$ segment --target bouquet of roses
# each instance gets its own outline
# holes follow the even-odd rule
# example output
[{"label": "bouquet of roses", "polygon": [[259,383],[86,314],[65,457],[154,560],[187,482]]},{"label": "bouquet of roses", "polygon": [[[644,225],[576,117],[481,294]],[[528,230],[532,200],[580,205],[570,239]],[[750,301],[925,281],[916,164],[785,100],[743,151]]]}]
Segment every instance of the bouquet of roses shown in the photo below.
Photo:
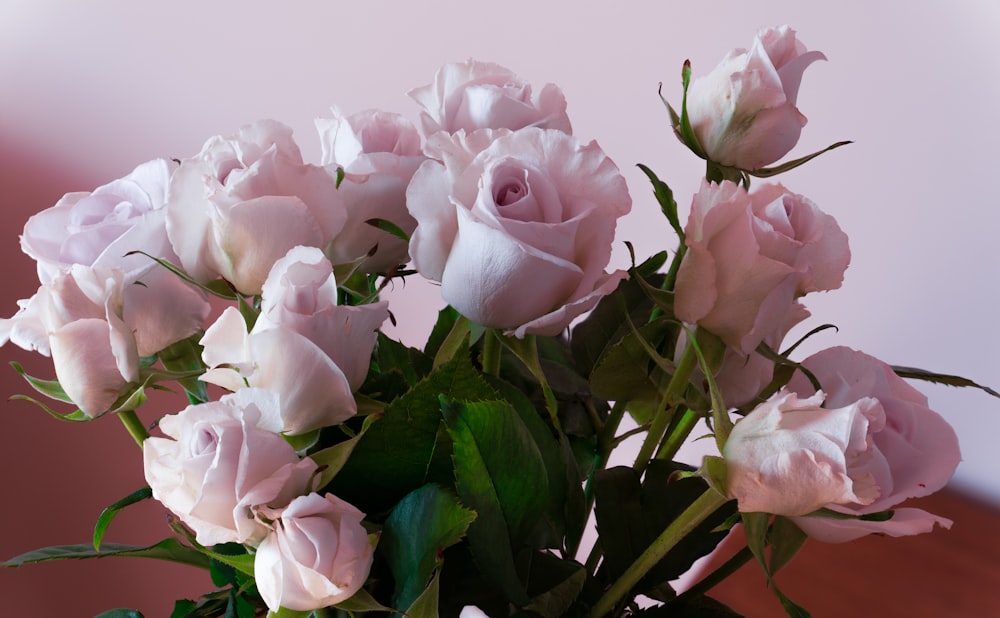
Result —
[{"label": "bouquet of roses", "polygon": [[[151,161],[91,193],[73,193],[28,220],[21,238],[24,251],[37,260],[41,288],[0,326],[0,339],[52,357],[56,380],[24,376],[40,393],[76,407],[65,413],[32,402],[68,422],[117,416],[143,450],[146,486],[113,504],[99,517],[92,544],[48,548],[7,560],[6,567],[49,559],[127,556],[166,559],[208,569],[218,589],[197,600],[178,600],[172,616],[327,616],[392,611],[416,618],[480,610],[491,616],[738,615],[703,594],[732,568],[731,564],[679,594],[670,584],[739,524],[768,577],[788,562],[808,537],[838,543],[868,534],[911,535],[951,522],[899,503],[943,488],[960,460],[955,432],[901,376],[977,386],[960,378],[895,367],[842,346],[796,361],[786,335],[809,317],[802,296],[839,287],[850,259],[847,237],[830,214],[779,184],[750,184],[803,164],[829,149],[775,166],[796,144],[805,119],[795,105],[801,76],[823,54],[807,50],[788,27],[761,31],[749,50],[733,50],[713,72],[693,80],[685,64],[681,105],[665,109],[679,140],[706,162],[706,176],[683,225],[670,187],[644,165],[656,202],[679,240],[627,269],[608,272],[617,220],[633,206],[625,180],[598,145],[573,136],[563,93],[551,83],[537,92],[504,67],[473,61],[443,66],[430,84],[409,93],[422,108],[419,129],[397,113],[370,111],[317,120],[323,155],[318,165],[304,162],[287,126],[261,121],[230,137],[214,137],[191,159]],[[408,347],[380,331],[402,308],[379,297],[416,274],[437,283],[446,304],[422,350]],[[151,497],[169,510],[172,534],[145,548],[102,541],[116,512]],[[712,435],[720,451],[697,470],[673,461],[691,435]],[[189,398],[185,409],[149,409],[146,392],[171,385]],[[632,466],[607,468],[610,454],[626,437],[643,436]],[[790,615],[806,613],[774,588]],[[597,541],[584,542],[590,516],[596,519]],[[108,616],[139,616],[135,610],[113,610]],[[620,429],[627,414],[638,429]]]}]

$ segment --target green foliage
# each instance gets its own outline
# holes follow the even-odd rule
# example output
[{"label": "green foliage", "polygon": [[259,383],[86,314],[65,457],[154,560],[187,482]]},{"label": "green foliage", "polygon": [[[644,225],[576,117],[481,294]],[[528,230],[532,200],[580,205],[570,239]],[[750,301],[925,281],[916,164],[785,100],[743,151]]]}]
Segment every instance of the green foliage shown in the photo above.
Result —
[{"label": "green foliage", "polygon": [[100,515],[94,531],[93,540],[93,546],[95,550],[99,551],[103,537],[108,527],[115,516],[124,508],[152,497],[152,491],[150,487],[146,486],[105,508]]},{"label": "green foliage", "polygon": [[515,572],[513,544],[524,538],[545,510],[548,482],[543,459],[527,428],[507,401],[483,401],[464,403],[442,397],[442,411],[453,443],[456,486],[463,503],[475,510],[478,515],[468,532],[471,549],[485,575],[495,580],[514,604],[524,605],[529,599],[522,583]]},{"label": "green foliage", "polygon": [[19,555],[0,563],[0,567],[17,567],[27,564],[58,560],[100,558],[116,556],[152,558],[185,564],[205,569],[209,569],[209,557],[199,551],[184,545],[175,539],[169,538],[150,546],[140,546],[111,543],[103,543],[100,551],[94,549],[92,544],[67,545],[46,547]]},{"label": "green foliage", "polygon": [[[707,485],[702,479],[692,476],[680,477],[674,473],[681,471],[673,462],[655,460],[650,463],[642,480],[633,468],[618,467],[598,472],[595,476],[594,490],[596,498],[595,511],[605,559],[598,574],[602,582],[610,583],[617,579],[681,513],[704,493]],[[711,551],[727,535],[728,529],[718,529],[735,511],[735,503],[729,503],[711,515],[673,548],[645,575],[636,588],[636,592],[663,599],[673,597],[668,582],[688,570],[695,560]]]},{"label": "green foliage", "polygon": [[451,446],[442,422],[439,396],[443,394],[462,400],[496,400],[497,395],[472,365],[467,352],[463,352],[433,372],[387,406],[381,419],[374,423],[357,444],[341,471],[328,486],[328,490],[358,507],[376,520],[381,519],[379,514],[386,514],[405,495],[429,482],[438,482],[446,486],[452,485]]},{"label": "green foliage", "polygon": [[379,546],[382,553],[387,560],[395,578],[394,604],[400,607],[411,607],[423,593],[439,565],[444,549],[458,543],[464,536],[469,526],[476,519],[476,513],[462,506],[453,493],[437,485],[429,484],[410,493],[399,502],[386,520]]}]

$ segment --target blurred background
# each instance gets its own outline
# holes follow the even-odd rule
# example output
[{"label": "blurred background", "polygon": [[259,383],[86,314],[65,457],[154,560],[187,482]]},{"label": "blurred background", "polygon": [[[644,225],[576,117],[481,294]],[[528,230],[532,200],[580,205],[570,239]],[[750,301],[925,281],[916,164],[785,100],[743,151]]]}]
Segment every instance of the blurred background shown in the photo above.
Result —
[{"label": "blurred background", "polygon": [[[92,190],[154,157],[190,157],[212,135],[234,133],[241,125],[265,117],[291,124],[307,160],[318,161],[319,147],[312,121],[337,104],[346,114],[372,107],[403,113],[416,121],[417,107],[404,93],[431,80],[439,65],[472,57],[506,65],[539,88],[550,81],[564,89],[576,136],[596,140],[624,171],[633,193],[634,211],[619,225],[616,267],[628,264],[623,240],[632,240],[640,258],[675,245],[636,163],[648,164],[674,189],[684,214],[704,167],[673,138],[656,87],[679,106],[681,64],[690,58],[695,76],[709,72],[731,47],[749,47],[757,28],[788,23],[810,49],[822,50],[829,59],[806,70],[798,106],[810,120],[790,157],[802,156],[845,138],[856,142],[779,178],[835,216],[851,239],[853,262],[842,289],[805,299],[813,314],[805,329],[828,322],[839,326],[810,340],[802,354],[835,345],[854,346],[886,361],[961,375],[995,387],[1000,385],[1000,266],[996,254],[1000,207],[991,183],[997,176],[1000,136],[1000,5],[990,0],[875,3],[853,0],[822,6],[787,0],[728,2],[641,1],[619,4],[506,0],[501,3],[430,1],[404,3],[311,1],[278,4],[259,1],[168,2],[0,0],[0,315],[9,316],[38,286],[32,262],[19,251],[18,236],[28,216],[55,203],[65,192]],[[143,485],[140,451],[114,418],[78,425],[58,422],[26,402],[5,399],[30,390],[6,364],[17,359],[35,376],[52,377],[49,361],[8,345],[0,350],[0,471],[5,497],[0,513],[0,559],[49,544],[87,543],[101,509]],[[169,615],[173,598],[194,597],[212,588],[206,574],[169,564],[123,558],[82,563],[54,563],[0,571],[4,616],[88,616],[113,607],[136,607],[150,617]],[[935,408],[957,427],[965,458],[951,485],[980,517],[956,521],[954,531],[934,533],[956,553],[955,536],[994,538],[997,519],[988,505],[1000,505],[1000,470],[995,443],[1000,431],[1000,402],[974,390],[921,385]],[[408,285],[393,296],[399,338],[420,346],[441,303],[432,286]],[[151,501],[124,512],[111,526],[107,541],[151,544],[169,535],[162,509]],[[997,545],[969,543],[960,561],[979,560],[973,587],[993,598],[1000,582]],[[932,585],[955,570],[941,562],[924,565],[925,595],[948,595]],[[140,414],[150,419],[179,410],[182,402],[161,397]],[[875,552],[908,551],[907,539],[873,545]],[[773,615],[774,607],[738,607],[748,615]],[[841,614],[810,605],[818,617]]]}]

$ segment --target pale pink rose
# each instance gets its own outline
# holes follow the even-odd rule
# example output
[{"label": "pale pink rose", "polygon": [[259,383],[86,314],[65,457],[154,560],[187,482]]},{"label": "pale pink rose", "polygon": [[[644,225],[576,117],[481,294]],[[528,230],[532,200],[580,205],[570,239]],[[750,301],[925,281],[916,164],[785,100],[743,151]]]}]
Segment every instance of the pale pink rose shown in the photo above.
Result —
[{"label": "pale pink rose", "polygon": [[97,188],[91,193],[80,192],[67,194],[52,207],[36,214],[27,220],[21,240],[22,250],[36,260],[40,282],[46,284],[73,265],[121,269],[124,277],[123,319],[134,334],[140,356],[151,356],[170,344],[194,334],[201,326],[210,309],[205,295],[145,255],[127,253],[140,250],[149,255],[175,264],[180,263],[170,244],[166,232],[164,204],[170,175],[170,163],[159,159],[142,164],[127,176]]},{"label": "pale pink rose", "polygon": [[690,216],[686,226],[686,254],[679,269],[675,289],[675,314],[679,319],[705,328],[722,338],[727,345],[747,355],[768,335],[777,331],[790,320],[797,298],[809,292],[837,289],[851,258],[847,238],[833,218],[803,196],[791,193],[778,184],[761,185],[752,195],[739,185],[728,181],[718,184],[705,181],[693,200]]},{"label": "pale pink rose", "polygon": [[823,408],[823,393],[804,399],[781,390],[736,423],[723,449],[727,466],[728,496],[736,499],[741,512],[765,512],[789,516],[804,515],[832,503],[841,504],[847,503],[872,504],[880,491],[866,465],[876,454],[870,436],[881,430],[885,421],[885,416],[877,400],[865,398],[840,408]]},{"label": "pale pink rose", "polygon": [[185,270],[197,281],[206,282],[223,277],[244,294],[257,294],[274,262],[296,245],[323,247],[340,232],[347,216],[339,202],[335,179],[323,167],[304,164],[289,128],[274,121],[261,121],[242,128],[236,137],[215,137],[208,140],[199,154],[182,162],[174,174],[168,190],[167,232]]},{"label": "pale pink rose", "polygon": [[357,410],[352,392],[361,386],[366,377],[379,326],[388,318],[387,302],[356,306],[337,306],[337,288],[330,263],[317,248],[296,247],[276,263],[264,285],[260,314],[251,332],[236,308],[229,307],[207,330],[202,340],[204,361],[210,369],[200,379],[234,391],[250,386],[270,389],[281,398],[282,432],[297,434],[338,424],[353,416]]},{"label": "pale pink rose", "polygon": [[189,406],[179,413],[162,417],[158,426],[167,438],[151,437],[144,442],[143,451],[145,477],[153,492],[153,496],[195,532],[197,541],[205,546],[228,542],[258,544],[268,532],[268,524],[256,515],[261,508],[276,509],[288,504],[296,497],[308,492],[317,467],[311,459],[299,459],[292,446],[278,433],[281,429],[278,397],[263,389],[247,389],[222,397],[219,401]]},{"label": "pale pink rose", "polygon": [[335,107],[333,118],[316,120],[323,150],[321,162],[333,174],[338,166],[346,173],[338,191],[347,219],[343,229],[329,244],[326,254],[334,264],[345,264],[364,257],[376,246],[378,250],[361,264],[363,272],[386,272],[408,261],[406,241],[365,222],[374,218],[389,221],[410,235],[417,224],[406,208],[405,197],[406,188],[414,172],[425,159],[421,151],[421,140],[416,128],[401,115],[375,110],[344,116]]},{"label": "pale pink rose", "polygon": [[469,319],[488,327],[504,329],[520,338],[527,334],[556,335],[576,317],[589,310],[627,276],[625,272],[605,273],[618,218],[630,211],[631,199],[620,171],[595,142],[585,145],[562,131],[529,128],[513,132],[478,131],[466,137],[462,132],[451,138],[440,132],[426,147],[433,160],[424,163],[414,176],[407,193],[408,207],[418,223],[409,245],[413,264],[424,277],[441,283],[442,298]]},{"label": "pale pink rose", "polygon": [[789,27],[763,29],[758,33],[749,51],[741,49],[732,50],[712,72],[691,82],[687,96],[687,109],[690,122],[700,146],[709,159],[723,165],[749,170],[756,170],[776,161],[789,152],[796,144],[806,120],[796,106],[797,94],[803,73],[810,64],[826,57],[819,51],[808,52]]},{"label": "pale pink rose", "polygon": [[484,128],[517,130],[529,126],[571,133],[571,126],[566,111],[566,102],[562,91],[553,84],[546,84],[539,93],[533,95],[531,86],[508,69],[496,64],[470,60],[463,63],[453,63],[442,66],[436,74],[433,83],[413,90],[407,94],[424,108],[421,117],[423,131],[427,137],[440,130],[452,133],[462,130],[469,132]]},{"label": "pale pink rose", "polygon": [[[875,455],[862,469],[872,476],[879,490],[878,498],[872,502],[829,505],[830,509],[852,515],[862,515],[893,510],[893,516],[888,521],[871,521],[814,517],[798,518],[794,521],[810,536],[826,542],[845,542],[872,533],[901,536],[930,532],[936,524],[949,528],[951,521],[915,508],[895,508],[898,504],[909,498],[926,496],[943,488],[951,477],[961,459],[957,436],[947,421],[928,407],[926,397],[894,373],[889,365],[866,354],[844,347],[835,347],[817,353],[803,361],[803,365],[813,373],[828,396],[826,405],[841,406],[866,398],[874,398],[880,402],[886,417],[885,428],[873,435]],[[800,372],[789,383],[788,388],[801,394],[813,393],[813,386]]]},{"label": "pale pink rose", "polygon": [[[774,375],[775,363],[755,350],[747,354],[735,348],[727,347],[724,354],[723,361],[715,377],[716,383],[728,408],[740,408],[756,399],[763,389],[771,383]],[[802,304],[795,302],[787,315],[785,323],[780,326],[778,330],[765,336],[762,342],[776,353],[780,352],[781,344],[789,330],[811,315]]]},{"label": "pale pink rose", "polygon": [[274,529],[260,545],[255,556],[254,569],[258,590],[269,609],[276,612],[281,607],[291,610],[307,611],[341,603],[355,594],[365,583],[373,563],[374,552],[362,523],[364,514],[352,505],[330,494],[324,496],[314,493],[294,499],[276,518]]},{"label": "pale pink rose", "polygon": [[57,379],[66,393],[86,415],[93,417],[103,413],[116,401],[127,384],[138,380],[139,358],[134,335],[123,319],[123,275],[121,270],[74,265],[57,274],[30,299],[19,301],[20,311],[12,318],[0,321],[0,346],[9,340],[20,347],[52,357]]}]

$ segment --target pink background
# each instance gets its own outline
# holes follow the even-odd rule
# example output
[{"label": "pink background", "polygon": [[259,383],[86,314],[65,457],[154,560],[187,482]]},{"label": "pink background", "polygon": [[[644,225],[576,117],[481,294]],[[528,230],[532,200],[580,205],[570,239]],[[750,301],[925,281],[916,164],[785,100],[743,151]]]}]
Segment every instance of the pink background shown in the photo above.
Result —
[{"label": "pink background", "polygon": [[[678,104],[680,64],[690,57],[696,75],[710,70],[730,47],[748,46],[757,27],[789,23],[809,48],[823,50],[830,59],[807,70],[798,102],[809,121],[794,157],[846,138],[857,142],[780,178],[836,217],[851,239],[854,260],[842,290],[806,299],[814,314],[808,327],[833,321],[841,330],[816,337],[809,350],[841,344],[860,348],[889,362],[961,374],[984,383],[1000,386],[1000,332],[995,319],[1000,300],[1000,275],[994,241],[1000,222],[995,190],[1000,138],[1000,7],[991,1],[878,3],[850,0],[820,8],[800,2],[630,2],[612,11],[608,3],[530,2],[293,2],[278,11],[271,2],[167,2],[4,0],[0,4],[0,267],[0,315],[10,315],[37,287],[30,260],[18,252],[17,237],[27,217],[70,191],[93,189],[153,157],[189,157],[209,135],[231,133],[246,122],[270,116],[293,126],[307,159],[319,158],[312,121],[335,104],[347,113],[373,106],[417,117],[406,90],[428,82],[439,64],[473,57],[506,65],[539,87],[549,80],[563,87],[577,136],[597,140],[624,170],[633,192],[634,210],[619,228],[619,239],[633,241],[642,257],[674,243],[634,162],[645,162],[673,187],[684,212],[703,168],[673,137],[655,89],[662,80],[666,97]],[[143,485],[139,452],[113,418],[79,427],[57,422],[22,401],[0,409],[0,468],[6,494],[1,516],[0,558],[48,544],[86,542],[101,508]],[[167,615],[174,597],[196,595],[212,587],[206,576],[184,568],[137,560],[104,560],[93,563],[41,565],[0,572],[0,592],[6,616],[88,616],[114,606],[136,606],[151,617]],[[958,428],[965,458],[953,483],[1000,502],[995,436],[1000,435],[1000,402],[971,390],[924,386],[932,404]],[[440,302],[431,287],[412,285],[395,299],[402,338],[420,343]],[[153,542],[168,535],[161,509],[150,503],[122,516],[108,532],[110,541]],[[0,349],[0,360],[22,359],[36,375],[50,376],[46,361],[10,346]],[[0,366],[1,397],[29,391],[10,370]],[[174,412],[178,404],[164,400],[143,416]],[[623,265],[627,256],[620,242],[615,263]]]}]

